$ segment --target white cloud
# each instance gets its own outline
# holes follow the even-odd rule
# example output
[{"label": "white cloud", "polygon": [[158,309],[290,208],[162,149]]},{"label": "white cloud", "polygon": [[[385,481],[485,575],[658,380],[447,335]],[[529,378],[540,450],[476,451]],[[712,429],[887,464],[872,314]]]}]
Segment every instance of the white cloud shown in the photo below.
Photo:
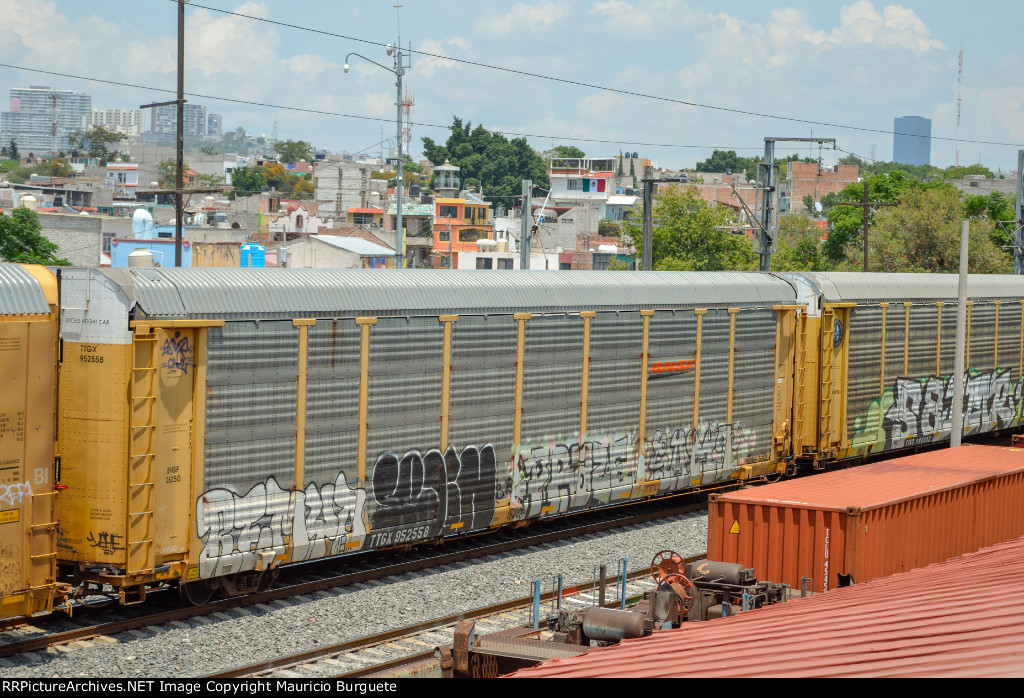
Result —
[{"label": "white cloud", "polygon": [[630,3],[623,0],[603,0],[594,4],[589,13],[599,18],[607,28],[619,32],[634,34],[638,32],[652,32],[669,28],[683,28],[690,23],[699,19],[700,15],[694,14],[686,4],[677,0],[645,0],[644,2]]},{"label": "white cloud", "polygon": [[383,116],[395,116],[395,93],[390,92],[363,93],[361,101],[362,105],[370,115]]},{"label": "white cloud", "polygon": [[315,79],[324,69],[340,67],[337,63],[325,61],[322,57],[309,54],[301,54],[285,60],[283,62],[290,70],[308,79]]},{"label": "white cloud", "polygon": [[840,26],[833,30],[829,40],[838,46],[872,44],[882,47],[899,46],[920,55],[933,50],[941,50],[946,47],[938,40],[930,38],[930,30],[914,11],[897,5],[885,6],[880,14],[870,0],[858,0],[854,4],[843,7],[840,11]]},{"label": "white cloud", "polygon": [[413,55],[415,75],[431,79],[439,69],[452,69],[460,65],[445,58],[435,56],[447,56],[448,52],[445,47],[455,47],[464,52],[469,50],[469,43],[462,36],[454,36],[440,41],[432,40],[426,40],[418,47],[417,51],[432,54],[432,56]]},{"label": "white cloud", "polygon": [[565,19],[570,14],[570,4],[564,1],[548,0],[541,0],[533,5],[525,3],[516,3],[507,14],[499,15],[490,12],[481,17],[475,24],[476,31],[489,36],[503,36],[519,30],[534,32],[550,28]]}]

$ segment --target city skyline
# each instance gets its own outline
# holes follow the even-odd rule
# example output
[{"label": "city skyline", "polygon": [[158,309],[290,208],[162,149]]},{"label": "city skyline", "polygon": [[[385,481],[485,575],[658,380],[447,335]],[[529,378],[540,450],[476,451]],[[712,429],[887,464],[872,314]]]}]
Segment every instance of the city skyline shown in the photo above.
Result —
[{"label": "city skyline", "polygon": [[[745,1],[730,4],[726,12],[709,3],[539,0],[505,5],[406,0],[400,11],[402,43],[414,51],[404,83],[413,99],[411,155],[421,157],[423,136],[443,143],[453,116],[514,137],[523,134],[538,151],[560,144],[577,146],[595,158],[633,150],[667,168],[691,167],[716,149],[735,150],[744,157],[761,153],[765,136],[837,138],[838,151],[780,143],[777,154],[800,152],[832,164],[847,153],[879,160],[892,160],[893,118],[912,113],[932,120],[931,161],[939,167],[981,161],[994,170],[1016,169],[1017,152],[1024,144],[1024,58],[1013,39],[1017,4],[1001,0],[971,9],[949,2],[811,4],[805,0],[769,7]],[[299,12],[285,3],[206,0],[186,8],[186,99],[223,116],[223,129],[270,135],[276,119],[282,139],[308,140],[321,149],[378,152],[381,139],[395,139],[394,75],[354,55],[348,75],[341,70],[347,54],[355,51],[388,68],[393,66],[383,47],[399,33],[394,6],[309,1]],[[174,85],[177,10],[173,2],[131,3],[124,0],[97,0],[86,5],[42,0],[25,13],[15,0],[0,0],[15,19],[0,29],[0,63],[159,89],[138,89],[0,66],[0,89],[41,84],[93,95],[93,107],[133,109],[144,103],[166,100]],[[958,57],[964,54],[961,125],[957,127]],[[238,14],[335,34],[344,38],[258,21]]]}]

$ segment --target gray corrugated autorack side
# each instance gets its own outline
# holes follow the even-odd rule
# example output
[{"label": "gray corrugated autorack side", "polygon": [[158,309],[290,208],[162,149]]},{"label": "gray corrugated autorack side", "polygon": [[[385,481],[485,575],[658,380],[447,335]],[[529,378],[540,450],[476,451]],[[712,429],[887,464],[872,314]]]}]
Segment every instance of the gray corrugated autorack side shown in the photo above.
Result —
[{"label": "gray corrugated autorack side", "polygon": [[[87,326],[109,328],[96,342],[105,361],[68,380],[125,385],[130,396],[118,414],[78,413],[67,425],[84,443],[119,420],[116,472],[107,493],[94,470],[110,467],[111,453],[83,450],[65,455],[65,472],[88,485],[71,511],[78,534],[61,556],[85,578],[121,586],[183,578],[191,600],[201,600],[216,586],[229,593],[265,584],[281,564],[453,536],[699,487],[714,487],[776,468],[772,444],[778,307],[795,303],[793,283],[770,275],[735,273],[380,273],[338,270],[132,269],[64,271],[65,287],[79,289],[73,307],[89,306]],[[94,548],[85,532],[109,542],[106,548]]]},{"label": "gray corrugated autorack side", "polygon": [[[40,352],[57,381],[57,443],[19,456],[19,474],[43,472],[45,484],[28,483],[33,496],[58,490],[59,514],[28,528],[49,550],[31,558],[39,573],[57,557],[57,579],[46,578],[42,611],[70,584],[79,589],[111,584],[126,602],[144,599],[146,588],[175,583],[190,603],[265,586],[283,564],[450,537],[657,496],[706,489],[948,438],[956,278],[936,275],[434,271],[189,269],[42,269],[0,264],[0,307],[35,302],[15,320],[56,324],[56,304],[40,301],[59,292],[59,365]],[[971,277],[966,424],[972,434],[1020,425],[1024,281],[1013,277]],[[0,588],[0,593],[44,586],[25,580]]]}]

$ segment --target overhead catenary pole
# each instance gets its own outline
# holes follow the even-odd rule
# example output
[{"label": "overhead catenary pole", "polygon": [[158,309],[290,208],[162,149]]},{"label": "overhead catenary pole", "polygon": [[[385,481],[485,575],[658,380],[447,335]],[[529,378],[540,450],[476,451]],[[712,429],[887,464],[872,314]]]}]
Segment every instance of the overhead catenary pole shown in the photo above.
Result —
[{"label": "overhead catenary pole", "polygon": [[966,325],[968,249],[969,223],[966,219],[962,224],[960,247],[957,314],[956,342],[954,369],[954,379],[952,407],[952,421],[950,441],[950,447],[957,447],[961,445],[963,421],[964,383],[965,379]]},{"label": "overhead catenary pole", "polygon": [[652,167],[646,165],[643,176],[643,208],[644,212],[642,238],[642,271],[652,271],[652,239],[653,217],[652,209],[653,205],[653,189],[656,182],[651,178],[652,172]]},{"label": "overhead catenary pole", "polygon": [[520,245],[520,270],[528,270],[530,266],[529,236],[533,217],[532,212],[532,180],[522,180],[522,205],[521,222]]},{"label": "overhead catenary pole", "polygon": [[183,159],[184,137],[184,38],[185,16],[185,0],[178,0],[177,93],[177,100],[176,109],[177,119],[176,142],[176,182],[175,209],[176,213],[175,222],[175,267],[182,267],[183,218],[184,210],[182,190],[184,186],[184,163]]},{"label": "overhead catenary pole", "polygon": [[402,206],[403,202],[403,167],[404,163],[402,129],[402,82],[404,71],[401,46],[399,36],[399,42],[395,49],[395,67],[397,95],[396,99],[397,115],[396,119],[397,125],[396,137],[398,154],[396,192],[397,211],[396,226],[396,270],[404,267],[404,239]]},{"label": "overhead catenary pole", "polygon": [[770,271],[770,259],[776,248],[774,218],[774,194],[778,184],[774,181],[775,157],[775,143],[780,142],[808,142],[822,144],[830,143],[835,145],[836,140],[831,138],[779,137],[765,137],[764,157],[758,171],[765,172],[759,185],[762,192],[761,215],[761,224],[755,234],[754,246],[756,251],[760,255],[759,271],[765,272]]},{"label": "overhead catenary pole", "polygon": [[1014,246],[1013,255],[1015,275],[1024,275],[1024,150],[1018,150],[1018,175],[1016,205],[1016,212],[1014,224]]}]

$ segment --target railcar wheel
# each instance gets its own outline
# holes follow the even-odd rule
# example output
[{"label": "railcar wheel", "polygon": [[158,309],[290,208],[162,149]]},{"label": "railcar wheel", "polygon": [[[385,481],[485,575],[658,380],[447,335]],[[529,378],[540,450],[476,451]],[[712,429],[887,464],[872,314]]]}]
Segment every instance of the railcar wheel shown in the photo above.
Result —
[{"label": "railcar wheel", "polygon": [[217,585],[204,580],[187,583],[179,582],[178,587],[179,598],[187,604],[193,606],[200,606],[209,603],[212,599],[216,591]]},{"label": "railcar wheel", "polygon": [[261,593],[266,591],[274,584],[277,579],[279,574],[279,570],[275,569],[273,570],[267,570],[261,574],[256,586],[256,591]]}]

